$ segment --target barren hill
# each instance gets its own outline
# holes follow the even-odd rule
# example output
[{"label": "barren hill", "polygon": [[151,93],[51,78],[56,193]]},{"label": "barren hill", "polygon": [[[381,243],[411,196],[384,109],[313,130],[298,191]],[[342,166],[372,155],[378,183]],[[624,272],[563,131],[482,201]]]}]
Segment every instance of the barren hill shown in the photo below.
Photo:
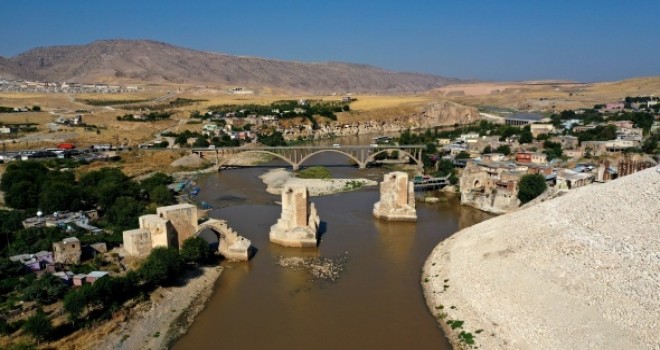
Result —
[{"label": "barren hill", "polygon": [[595,184],[573,190],[565,195],[513,213],[503,215],[462,230],[437,246],[425,264],[423,283],[428,306],[454,341],[460,339],[460,332],[472,333],[478,347],[489,349],[658,349],[660,320],[660,216],[660,173],[654,169],[648,169],[605,184]]},{"label": "barren hill", "polygon": [[388,92],[420,91],[438,87],[457,80],[424,74],[391,72],[371,66],[336,62],[316,63],[289,62],[251,57],[244,57],[192,50],[158,42],[142,40],[102,40],[79,46],[57,46],[36,48],[9,59],[0,58],[0,74],[31,80],[82,82],[138,82],[192,84],[208,84],[228,86],[267,87],[313,92],[377,91]]}]

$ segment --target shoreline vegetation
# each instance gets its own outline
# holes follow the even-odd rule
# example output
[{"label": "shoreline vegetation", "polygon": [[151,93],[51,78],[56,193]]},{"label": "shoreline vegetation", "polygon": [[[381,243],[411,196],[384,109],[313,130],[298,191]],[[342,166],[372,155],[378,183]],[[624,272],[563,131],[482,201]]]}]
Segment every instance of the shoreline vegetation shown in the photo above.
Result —
[{"label": "shoreline vegetation", "polygon": [[59,349],[113,349],[117,350],[148,349],[166,349],[173,345],[186,331],[193,322],[196,315],[204,309],[208,300],[213,293],[216,282],[223,272],[223,267],[219,266],[199,267],[198,272],[192,271],[188,273],[200,273],[188,279],[183,285],[159,288],[151,294],[149,299],[117,315],[112,319],[97,326],[77,332],[68,337],[47,345]]}]

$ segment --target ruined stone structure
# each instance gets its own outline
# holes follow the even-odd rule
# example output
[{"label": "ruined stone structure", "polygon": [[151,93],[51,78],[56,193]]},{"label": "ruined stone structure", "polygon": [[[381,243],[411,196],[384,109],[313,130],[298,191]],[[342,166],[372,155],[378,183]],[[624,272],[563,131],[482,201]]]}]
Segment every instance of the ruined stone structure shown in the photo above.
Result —
[{"label": "ruined stone structure", "polygon": [[274,243],[289,247],[317,247],[317,235],[320,223],[320,220],[314,204],[309,202],[308,189],[304,186],[293,186],[289,185],[284,188],[282,192],[282,213],[276,224],[271,227],[270,234],[270,241]]},{"label": "ruined stone structure", "polygon": [[247,261],[249,258],[251,243],[249,240],[239,235],[232,229],[228,225],[225,220],[210,219],[199,226],[196,235],[202,231],[208,229],[212,230],[217,234],[219,242],[218,251],[222,256],[229,260],[242,261]]},{"label": "ruined stone structure", "polygon": [[199,235],[202,230],[211,229],[218,238],[218,253],[231,260],[245,261],[249,259],[251,242],[247,239],[240,236],[228,226],[225,221],[211,219],[198,226],[197,208],[190,204],[180,204],[157,208],[157,214],[142,215],[139,219],[139,228],[123,232],[123,244],[125,252],[132,256],[147,256],[154,247],[181,247],[184,240],[191,237]]},{"label": "ruined stone structure", "polygon": [[76,264],[80,263],[82,251],[80,241],[75,237],[64,238],[61,242],[53,242],[53,255],[55,263],[68,264]]},{"label": "ruined stone structure", "polygon": [[152,246],[151,232],[147,229],[139,228],[137,229],[127,230],[123,232],[123,247],[127,255],[140,257],[148,255],[151,251],[153,247]]},{"label": "ruined stone structure", "polygon": [[413,182],[408,180],[408,174],[404,172],[392,172],[384,175],[384,179],[380,186],[380,200],[374,206],[373,213],[376,218],[388,221],[410,221],[415,222],[417,218],[416,214]]},{"label": "ruined stone structure", "polygon": [[184,240],[194,235],[197,231],[197,226],[198,218],[196,206],[189,204],[180,204],[157,208],[157,215],[161,218],[169,221],[176,231],[178,235],[178,244],[181,245]]},{"label": "ruined stone structure", "polygon": [[510,167],[496,163],[486,163],[476,164],[473,162],[468,162],[460,177],[460,182],[461,204],[470,206],[485,211],[499,214],[509,212],[514,210],[520,206],[520,202],[517,197],[518,191],[518,181],[520,177],[528,172],[527,166],[516,166]]}]

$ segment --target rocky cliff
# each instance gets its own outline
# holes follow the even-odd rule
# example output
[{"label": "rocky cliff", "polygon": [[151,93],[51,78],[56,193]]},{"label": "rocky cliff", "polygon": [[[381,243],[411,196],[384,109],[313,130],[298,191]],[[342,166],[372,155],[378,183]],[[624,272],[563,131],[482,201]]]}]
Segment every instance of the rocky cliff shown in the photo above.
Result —
[{"label": "rocky cliff", "polygon": [[385,134],[401,132],[410,129],[418,129],[429,128],[439,126],[448,126],[456,124],[468,124],[479,120],[479,114],[476,108],[470,107],[447,101],[435,101],[419,108],[415,111],[407,115],[398,116],[386,121],[380,120],[372,120],[358,121],[347,124],[335,122],[322,126],[317,130],[312,130],[311,126],[300,128],[293,128],[286,130],[284,137],[289,140],[294,140],[300,137],[319,139],[340,136],[367,135],[372,134]]}]

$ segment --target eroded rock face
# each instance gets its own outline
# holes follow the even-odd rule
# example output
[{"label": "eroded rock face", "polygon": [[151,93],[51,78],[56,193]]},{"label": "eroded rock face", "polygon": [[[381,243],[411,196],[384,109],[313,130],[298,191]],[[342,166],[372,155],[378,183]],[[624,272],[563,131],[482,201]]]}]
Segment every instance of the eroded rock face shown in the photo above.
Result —
[{"label": "eroded rock face", "polygon": [[309,195],[306,186],[286,185],[282,192],[282,213],[276,224],[271,227],[270,234],[270,241],[274,243],[289,247],[316,247],[317,243],[317,235],[320,223],[320,220],[314,204],[309,202]]},{"label": "eroded rock face", "polygon": [[417,219],[415,205],[414,190],[414,186],[412,182],[408,180],[408,174],[404,172],[393,172],[385,174],[383,182],[380,185],[380,201],[374,204],[373,214],[376,218],[388,221],[410,221],[415,222]]},{"label": "eroded rock face", "polygon": [[361,134],[383,134],[400,132],[410,129],[426,128],[438,126],[447,126],[457,124],[468,124],[477,121],[480,117],[477,109],[448,101],[437,101],[428,104],[418,110],[414,114],[399,116],[387,121],[377,120],[371,120],[356,122],[349,124],[343,124],[336,122],[322,126],[318,130],[313,130],[311,126],[290,128],[284,131],[284,137],[288,140],[294,140],[299,137],[306,138],[320,139],[338,136],[351,136]]}]

